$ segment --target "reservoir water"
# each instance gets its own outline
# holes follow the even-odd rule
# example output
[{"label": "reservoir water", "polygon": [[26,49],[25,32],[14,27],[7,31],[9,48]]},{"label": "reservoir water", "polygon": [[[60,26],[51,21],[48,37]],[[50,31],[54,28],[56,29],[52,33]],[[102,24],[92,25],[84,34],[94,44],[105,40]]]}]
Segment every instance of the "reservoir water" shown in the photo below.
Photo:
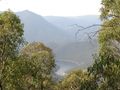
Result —
[{"label": "reservoir water", "polygon": [[65,60],[67,61],[63,60],[58,60],[57,59],[56,64],[59,68],[56,73],[57,75],[61,75],[61,76],[65,75],[66,72],[74,68],[76,68],[80,65],[79,64],[72,62]]}]

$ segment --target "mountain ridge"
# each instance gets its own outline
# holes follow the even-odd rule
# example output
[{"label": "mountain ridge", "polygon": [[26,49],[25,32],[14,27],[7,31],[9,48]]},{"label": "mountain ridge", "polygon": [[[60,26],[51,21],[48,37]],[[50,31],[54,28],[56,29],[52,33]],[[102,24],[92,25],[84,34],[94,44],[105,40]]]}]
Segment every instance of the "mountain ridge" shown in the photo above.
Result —
[{"label": "mountain ridge", "polygon": [[[25,38],[29,41],[42,41],[43,43],[56,42],[56,43],[61,42],[67,42],[70,38],[71,40],[71,38],[68,33],[67,33],[60,28],[59,28],[54,25],[50,23],[41,16],[32,12],[28,11],[21,11],[23,12],[18,12],[16,13],[20,18],[24,24],[25,34]],[[33,36],[35,37],[32,37]]]},{"label": "mountain ridge", "polygon": [[[69,26],[70,22],[72,24],[78,24],[83,23],[81,24],[86,24],[83,26],[87,26],[88,24],[92,24],[92,21],[86,22],[89,20],[93,20],[94,23],[100,23],[98,19],[96,21],[96,17],[95,16],[95,20],[91,19],[86,20],[87,18],[86,17],[84,18],[81,17],[83,19],[83,21],[79,21],[80,19],[76,19],[80,17],[67,19],[69,21],[63,20],[66,19],[67,18],[63,18],[59,21],[58,19],[57,22],[59,23],[53,22],[49,21],[51,20],[46,20],[46,17],[43,17],[39,15],[29,11],[23,11],[25,12],[20,12],[16,14],[20,17],[20,18],[24,24],[25,33],[25,37],[27,40],[27,41],[31,42],[35,41],[39,41],[44,43],[52,49],[56,60],[61,58],[69,60],[77,61],[78,63],[82,63],[82,68],[84,65],[88,66],[92,63],[93,57],[92,59],[92,54],[96,53],[97,51],[97,46],[98,46],[96,41],[92,40],[95,45],[94,47],[91,47],[91,43],[90,45],[87,34],[84,38],[84,34],[93,31],[98,30],[98,28],[93,28],[80,32],[79,37],[79,38],[84,40],[80,41],[82,40],[76,40],[75,35],[75,34],[79,28],[80,27],[74,28],[68,28],[66,29],[65,27]],[[76,23],[77,21],[81,22],[80,23]],[[63,21],[64,22],[60,22],[62,19]],[[57,21],[55,19],[53,20]],[[73,21],[74,21],[76,22],[72,22]],[[85,38],[86,36],[86,40]],[[86,53],[86,57],[85,55]],[[93,17],[94,19],[94,16]],[[91,52],[88,52],[89,51]]]}]

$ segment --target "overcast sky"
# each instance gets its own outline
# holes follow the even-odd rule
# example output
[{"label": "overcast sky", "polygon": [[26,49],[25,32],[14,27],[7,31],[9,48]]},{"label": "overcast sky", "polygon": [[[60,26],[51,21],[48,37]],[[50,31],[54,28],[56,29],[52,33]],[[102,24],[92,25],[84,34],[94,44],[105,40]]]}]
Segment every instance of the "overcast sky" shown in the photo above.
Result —
[{"label": "overcast sky", "polygon": [[32,11],[38,14],[45,16],[75,16],[90,15],[95,15],[100,13],[99,11],[101,0],[3,0],[1,1],[0,2],[0,11],[3,11],[9,8],[10,9],[13,11],[18,12],[16,11],[28,10]]}]

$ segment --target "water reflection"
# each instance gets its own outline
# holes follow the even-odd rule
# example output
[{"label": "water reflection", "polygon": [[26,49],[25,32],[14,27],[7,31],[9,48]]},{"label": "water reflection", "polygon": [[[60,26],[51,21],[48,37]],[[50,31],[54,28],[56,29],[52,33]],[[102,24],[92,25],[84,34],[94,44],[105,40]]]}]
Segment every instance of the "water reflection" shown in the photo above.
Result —
[{"label": "water reflection", "polygon": [[57,66],[59,66],[59,68],[56,73],[57,75],[61,75],[61,76],[65,75],[66,72],[70,70],[79,66],[78,64],[71,62],[67,61],[63,60],[65,61],[61,60],[57,60],[56,63]]}]

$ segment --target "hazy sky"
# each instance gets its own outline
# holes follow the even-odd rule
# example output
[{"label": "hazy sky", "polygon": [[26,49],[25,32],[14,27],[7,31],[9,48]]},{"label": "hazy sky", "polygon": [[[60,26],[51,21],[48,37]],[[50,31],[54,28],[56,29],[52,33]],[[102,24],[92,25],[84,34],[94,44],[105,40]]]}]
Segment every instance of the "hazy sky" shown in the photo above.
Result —
[{"label": "hazy sky", "polygon": [[0,2],[0,11],[3,11],[9,8],[10,9],[15,12],[25,10],[29,10],[44,16],[52,16],[50,15],[55,16],[75,16],[88,15],[92,15],[99,14],[99,11],[101,0],[3,0],[1,1]]}]

